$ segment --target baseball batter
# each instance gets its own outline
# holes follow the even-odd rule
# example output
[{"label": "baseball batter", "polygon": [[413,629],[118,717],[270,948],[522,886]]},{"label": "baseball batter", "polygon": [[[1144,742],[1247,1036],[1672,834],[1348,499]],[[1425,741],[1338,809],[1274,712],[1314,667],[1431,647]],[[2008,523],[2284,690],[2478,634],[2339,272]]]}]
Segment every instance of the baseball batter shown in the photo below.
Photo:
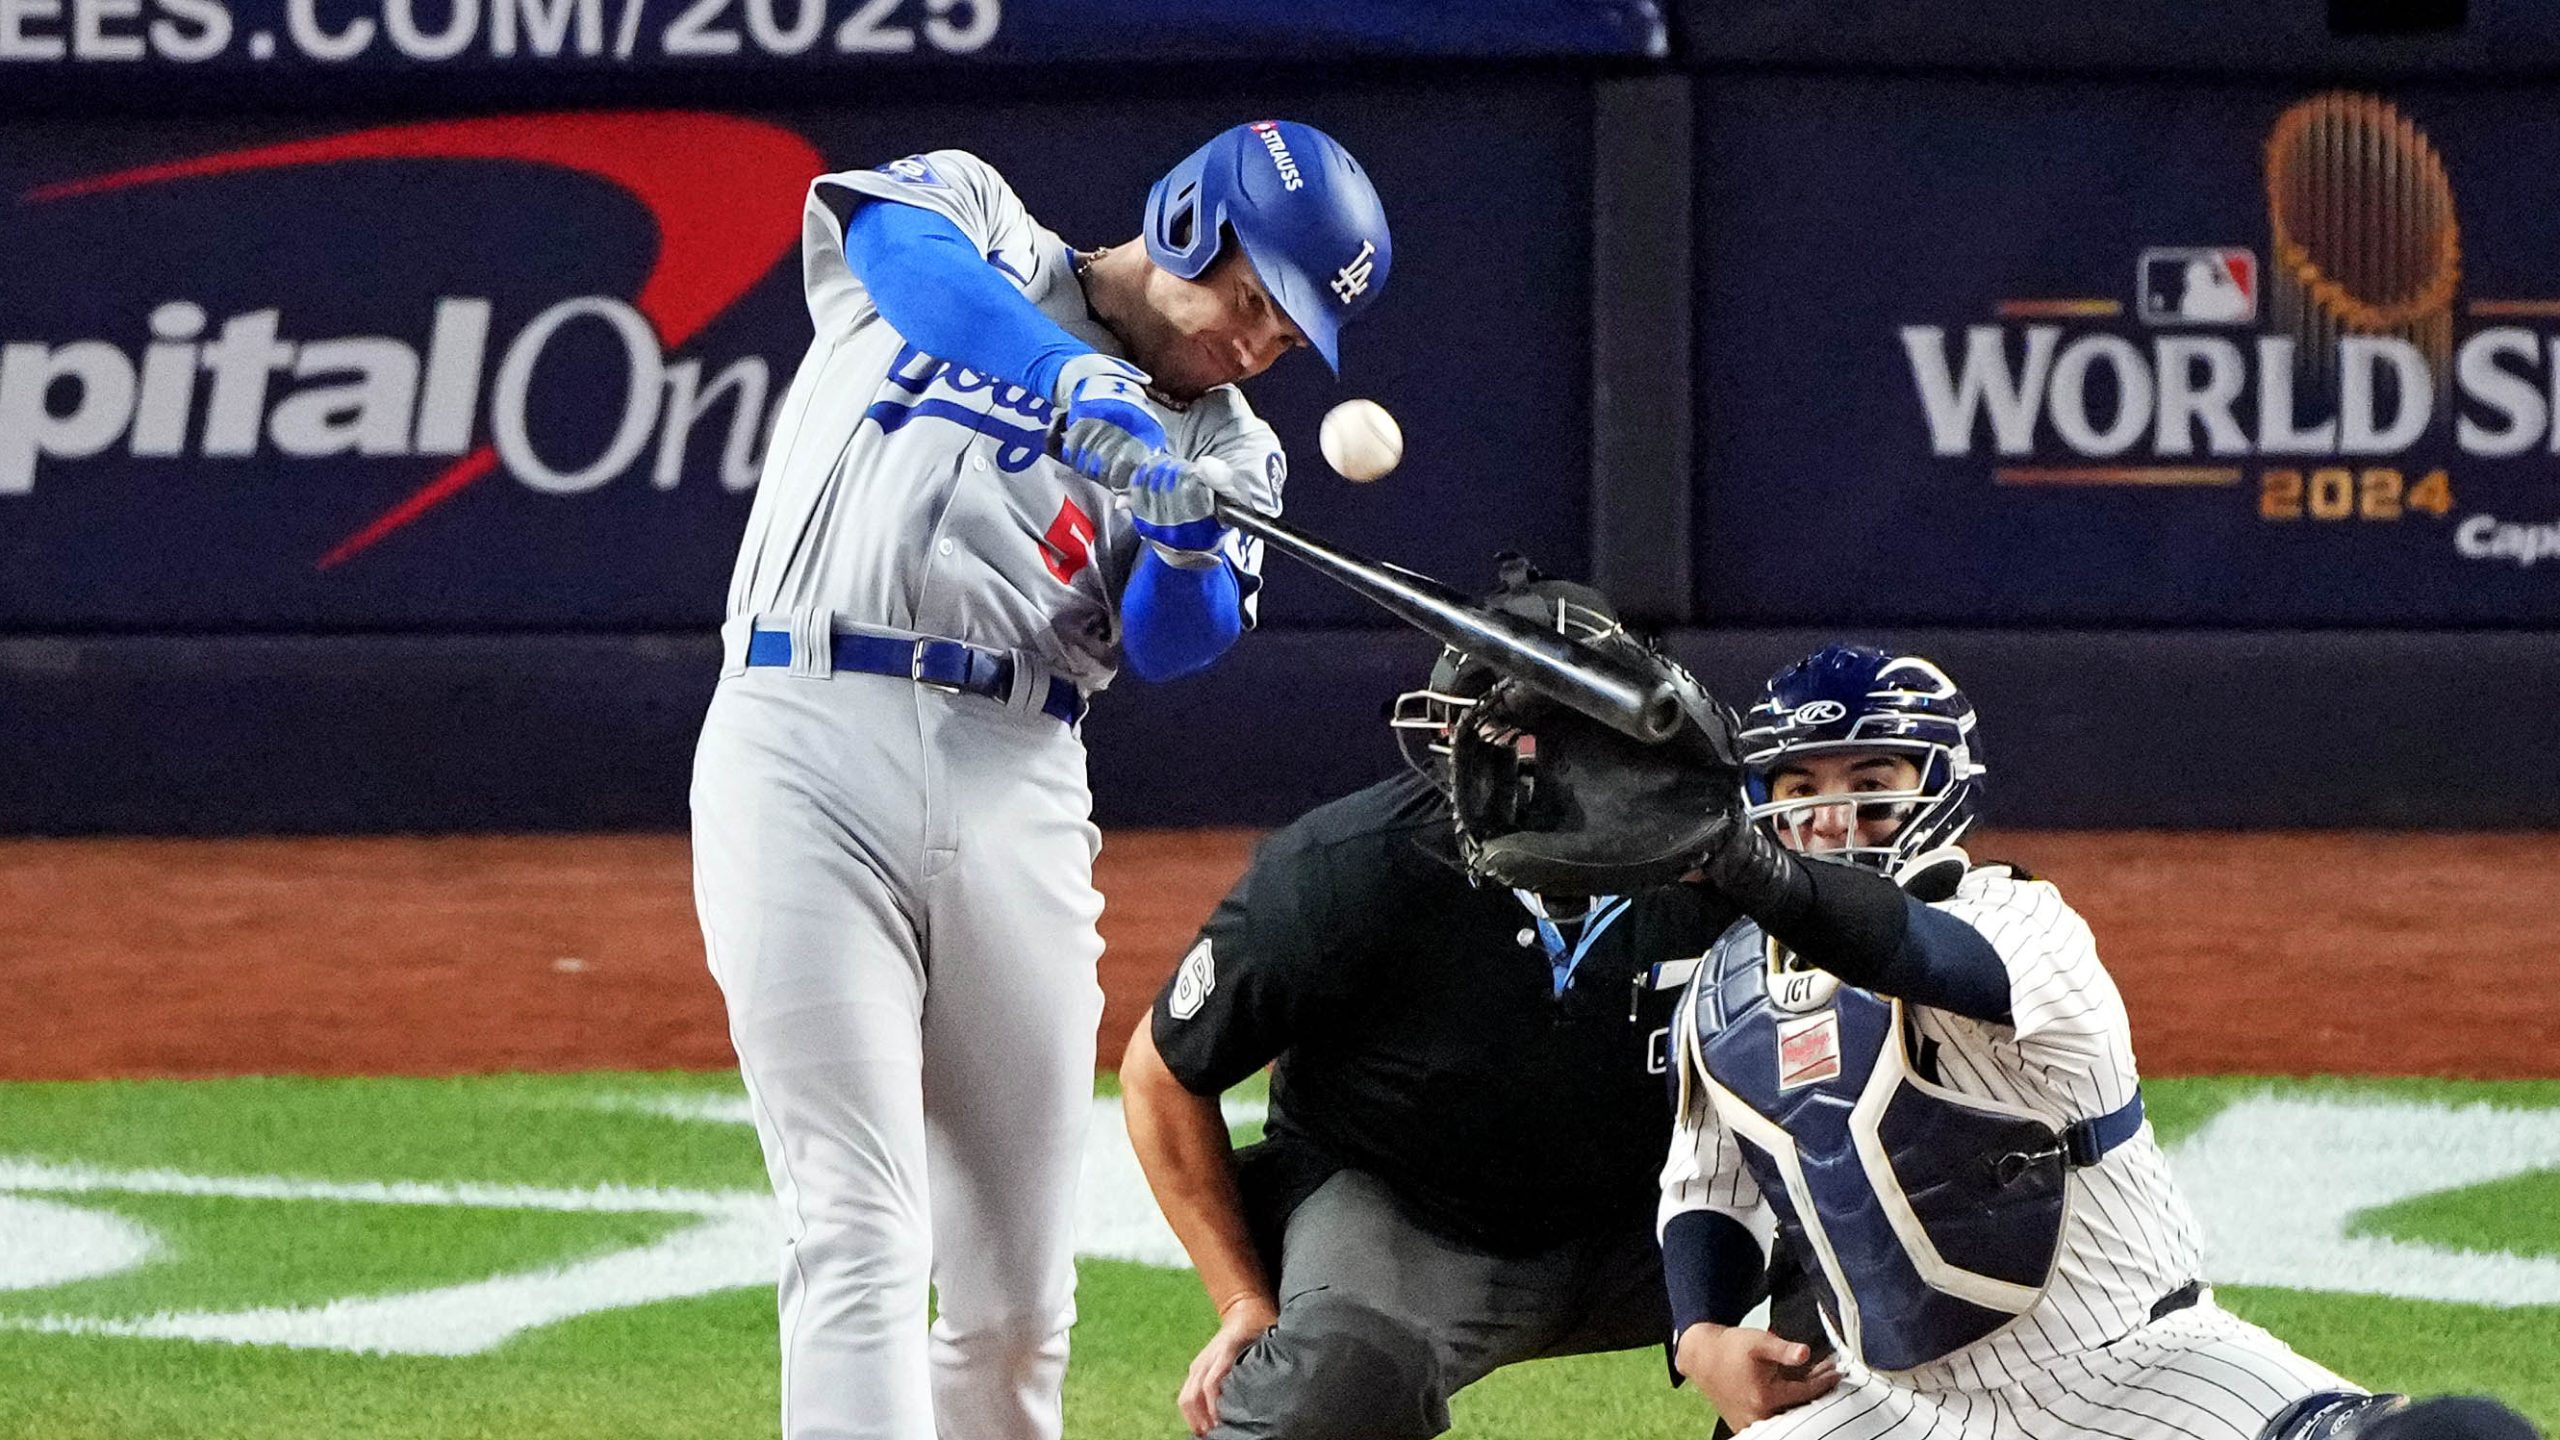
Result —
[{"label": "baseball batter", "polygon": [[[2370,1396],[2217,1306],[2202,1282],[2197,1230],[2145,1119],[2126,1011],[2083,922],[2052,886],[2010,866],[1973,864],[1956,845],[1973,823],[1984,771],[1972,706],[1939,668],[1923,659],[1833,645],[1775,676],[1738,737],[1749,808],[1703,869],[1745,916],[1703,960],[1675,1025],[1680,1117],[1663,1179],[1661,1222],[1679,1368],[1749,1440],[1858,1440],[1935,1435],[2031,1440],[2327,1440],[2347,1436],[2529,1437],[2523,1420],[2489,1400]],[[1739,1324],[1755,1291],[1772,1222],[1811,1274],[1836,1356]]]},{"label": "baseball batter", "polygon": [[786,1232],[779,1284],[783,1432],[794,1440],[1022,1440],[1057,1436],[1074,1277],[1069,1226],[1099,1019],[1096,853],[1079,720],[1122,663],[1151,679],[1211,664],[1252,620],[1257,553],[1213,518],[1219,495],[1277,511],[1286,467],[1278,441],[1232,386],[1301,344],[1335,362],[1340,327],[1378,299],[1391,262],[1385,217],[1365,174],[1341,146],[1304,124],[1263,121],[1221,133],[1153,187],[1140,240],[1081,255],[1039,225],[995,168],[948,150],[817,179],[805,205],[802,266],[815,339],[781,407],[729,593],[722,676],[704,723],[691,790],[697,905]]}]

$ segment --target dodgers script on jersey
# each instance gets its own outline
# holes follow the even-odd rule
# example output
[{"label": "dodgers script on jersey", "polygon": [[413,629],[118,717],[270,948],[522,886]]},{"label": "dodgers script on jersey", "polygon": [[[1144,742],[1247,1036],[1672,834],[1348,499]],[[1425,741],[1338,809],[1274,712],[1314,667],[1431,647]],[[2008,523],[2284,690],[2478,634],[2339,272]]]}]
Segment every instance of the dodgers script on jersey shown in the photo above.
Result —
[{"label": "dodgers script on jersey", "polygon": [[[2102,1433],[2134,1440],[2185,1435],[2246,1438],[2293,1400],[2316,1391],[2353,1388],[2186,1287],[2202,1278],[2199,1232],[2147,1123],[2096,1161],[2061,1170],[2060,1240],[2044,1284],[2010,1289],[2009,1314],[1950,1351],[1917,1346],[1925,1361],[1888,1371],[1876,1356],[1895,1347],[1825,1311],[1841,1352],[1842,1383],[1826,1396],[1762,1422],[1753,1437],[1902,1436],[1945,1425],[1960,1435]],[[1822,972],[1792,972],[1769,984],[1765,1003],[1777,1018],[1762,1094],[1781,1094],[1855,1075],[1860,1038],[1847,1018],[1887,1005],[1905,1019],[1899,1041],[1885,1028],[1883,1069],[1908,1070],[1901,1084],[1977,1107],[1980,1117],[2025,1116],[2057,1132],[2128,1105],[2139,1088],[2127,1013],[2085,923],[2050,884],[1993,865],[1970,870],[1937,909],[1965,921],[1991,943],[2010,979],[2011,1024],[1983,1021],[1850,989]],[[1717,984],[1771,949],[1753,927],[1743,947],[1722,942],[1701,967],[1678,1019],[1685,1096],[1663,1179],[1662,1218],[1697,1209],[1724,1213],[1768,1236],[1774,1212],[1801,1213],[1811,1182],[1780,1128],[1737,1094],[1747,1077],[1709,1074],[1716,1037],[1731,1022]],[[1803,1263],[1823,1268],[1837,1293],[1846,1238],[1818,1239]],[[1871,1184],[1886,1110],[1860,1119]],[[1781,1173],[1786,1191],[1774,1207],[1755,1173],[1755,1148],[1761,1174]],[[1876,1192],[1885,1211],[1908,1207],[1898,1180]],[[1975,1296],[2000,1297],[2001,1286],[1968,1274]],[[1943,1276],[1957,1252],[1926,1257]]]},{"label": "dodgers script on jersey", "polygon": [[[952,221],[993,266],[1066,331],[1107,354],[1122,354],[1118,341],[1088,310],[1069,246],[1033,219],[1001,174],[967,152],[944,150],[816,180],[803,213],[803,279],[816,336],[779,413],[727,600],[730,625],[822,633],[827,625],[928,634],[1021,653],[1090,692],[1108,685],[1118,664],[1117,600],[1141,542],[1109,489],[1044,456],[1052,401],[916,350],[883,320],[844,257],[841,214],[863,199],[920,205]],[[1260,511],[1279,512],[1286,467],[1277,438],[1232,386],[1215,388],[1185,408],[1153,404],[1176,453],[1225,463]],[[1245,621],[1254,621],[1260,544],[1231,534],[1226,544],[1245,590]]]}]

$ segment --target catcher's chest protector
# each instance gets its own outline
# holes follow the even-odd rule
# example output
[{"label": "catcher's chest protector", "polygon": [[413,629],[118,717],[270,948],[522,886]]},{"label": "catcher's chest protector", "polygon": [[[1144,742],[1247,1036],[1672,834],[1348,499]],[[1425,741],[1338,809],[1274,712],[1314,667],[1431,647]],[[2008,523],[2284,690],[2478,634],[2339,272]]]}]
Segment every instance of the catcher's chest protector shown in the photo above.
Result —
[{"label": "catcher's chest protector", "polygon": [[2000,1330],[2036,1304],[2050,1282],[2061,1242],[2068,1195],[2066,1155],[2055,1129],[2026,1111],[1947,1089],[1913,1072],[1902,1003],[1799,965],[1747,920],[1728,931],[1702,965],[1681,1017],[1682,1106],[1712,1105],[1715,1117],[1735,1138],[1784,1235],[1817,1280],[1823,1307],[1846,1346],[1874,1370],[1898,1371],[1929,1363]]}]

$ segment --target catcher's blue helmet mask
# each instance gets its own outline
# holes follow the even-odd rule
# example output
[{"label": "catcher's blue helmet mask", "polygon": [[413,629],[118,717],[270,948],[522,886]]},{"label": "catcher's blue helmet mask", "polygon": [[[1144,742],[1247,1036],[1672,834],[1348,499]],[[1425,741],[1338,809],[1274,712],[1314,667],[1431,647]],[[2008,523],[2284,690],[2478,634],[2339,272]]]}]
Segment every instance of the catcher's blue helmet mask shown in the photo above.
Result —
[{"label": "catcher's blue helmet mask", "polygon": [[1778,672],[1746,716],[1739,740],[1748,812],[1787,838],[1808,822],[1813,811],[1845,803],[1840,795],[1781,800],[1773,797],[1772,778],[1792,759],[1821,753],[1871,750],[1906,754],[1920,770],[1911,789],[1856,794],[1861,816],[1883,812],[1901,821],[1883,845],[1860,845],[1853,825],[1848,850],[1827,852],[1889,872],[1910,858],[1959,842],[1975,823],[1983,796],[1985,767],[1973,706],[1943,671],[1924,658],[1835,643]]}]

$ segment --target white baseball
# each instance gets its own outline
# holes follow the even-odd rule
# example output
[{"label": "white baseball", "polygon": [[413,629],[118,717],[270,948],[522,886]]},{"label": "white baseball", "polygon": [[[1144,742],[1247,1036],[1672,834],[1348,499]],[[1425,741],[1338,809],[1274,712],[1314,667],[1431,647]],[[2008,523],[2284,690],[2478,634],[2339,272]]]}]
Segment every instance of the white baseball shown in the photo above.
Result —
[{"label": "white baseball", "polygon": [[1400,461],[1403,445],[1400,428],[1394,418],[1380,405],[1368,399],[1352,399],[1334,406],[1323,419],[1319,436],[1320,449],[1332,469],[1353,482],[1372,482],[1390,473]]}]

